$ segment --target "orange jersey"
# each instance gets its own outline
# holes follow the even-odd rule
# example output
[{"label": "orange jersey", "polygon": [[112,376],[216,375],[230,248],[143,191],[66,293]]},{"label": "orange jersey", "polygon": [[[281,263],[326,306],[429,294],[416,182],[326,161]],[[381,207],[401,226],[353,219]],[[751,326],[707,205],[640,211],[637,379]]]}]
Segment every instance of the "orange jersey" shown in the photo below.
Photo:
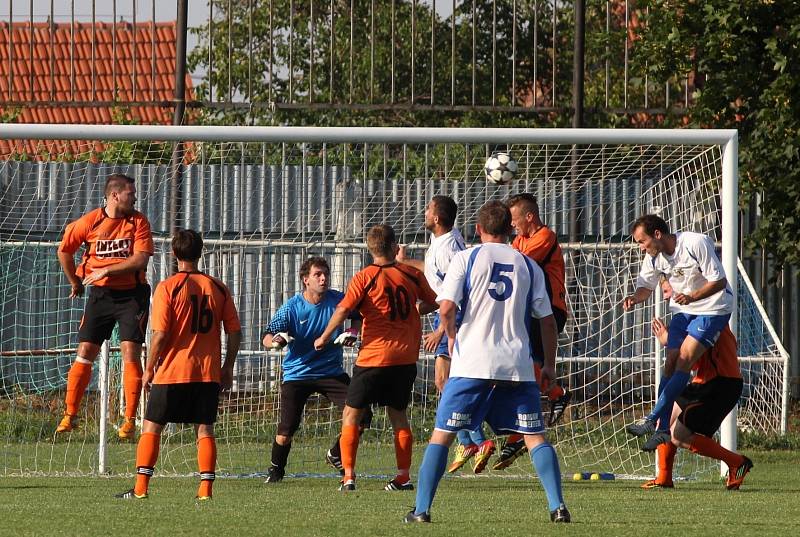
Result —
[{"label": "orange jersey", "polygon": [[732,378],[742,378],[738,362],[737,343],[736,339],[729,327],[726,325],[720,333],[718,340],[712,348],[706,351],[696,363],[693,368],[697,371],[692,383],[705,383],[718,376]]},{"label": "orange jersey", "polygon": [[351,280],[344,298],[339,305],[351,311],[358,310],[363,318],[361,337],[362,341],[356,364],[365,367],[380,367],[413,364],[418,360],[422,331],[420,318],[416,306],[418,300],[436,303],[436,294],[431,288],[422,272],[408,265],[394,263],[386,266],[369,265],[356,274]]},{"label": "orange jersey", "polygon": [[566,313],[567,309],[566,303],[565,268],[562,252],[555,233],[544,225],[530,237],[523,237],[517,234],[512,243],[512,247],[534,260],[538,263],[547,277],[546,284],[547,290],[550,297],[552,306],[558,308]]},{"label": "orange jersey", "polygon": [[[83,257],[76,271],[76,275],[82,279],[93,272],[121,262],[136,253],[144,252],[151,256],[155,251],[149,222],[143,214],[137,211],[126,217],[112,218],[107,215],[104,208],[98,208],[67,225],[58,251],[73,254],[83,245],[85,246]],[[145,283],[144,270],[133,273],[111,275],[96,281],[93,285],[115,289],[131,289],[139,283]]]},{"label": "orange jersey", "polygon": [[159,283],[154,294],[151,316],[151,326],[154,331],[167,332],[166,344],[154,378],[154,384],[175,384],[193,382],[220,382],[221,358],[221,322],[227,334],[241,330],[238,314],[229,290],[224,283],[201,272],[181,272]]}]

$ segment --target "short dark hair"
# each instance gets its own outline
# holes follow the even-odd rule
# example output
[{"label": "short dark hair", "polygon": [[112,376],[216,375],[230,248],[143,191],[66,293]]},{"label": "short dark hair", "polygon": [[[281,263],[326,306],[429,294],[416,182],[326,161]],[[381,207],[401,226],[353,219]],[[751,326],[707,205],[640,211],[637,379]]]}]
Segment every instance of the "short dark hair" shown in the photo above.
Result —
[{"label": "short dark hair", "polygon": [[512,196],[507,200],[506,204],[509,209],[515,206],[520,205],[525,212],[531,212],[539,216],[539,206],[536,197],[528,193],[521,193]]},{"label": "short dark hair", "polygon": [[120,192],[125,188],[127,184],[132,184],[136,181],[133,178],[123,174],[112,174],[107,177],[104,190],[105,197],[107,197],[113,192]]},{"label": "short dark hair", "polygon": [[653,214],[647,214],[639,217],[631,226],[631,235],[637,228],[642,227],[645,233],[650,236],[654,236],[655,231],[659,231],[663,234],[670,234],[669,227],[665,220],[658,216]]},{"label": "short dark hair", "polygon": [[437,195],[430,199],[436,212],[436,214],[439,218],[442,226],[446,228],[451,229],[454,225],[458,210],[458,207],[456,203],[451,197],[443,195]]},{"label": "short dark hair", "polygon": [[490,201],[483,205],[478,212],[478,222],[485,233],[496,236],[510,236],[512,228],[510,209],[503,202],[497,201]]},{"label": "short dark hair", "polygon": [[320,256],[312,256],[305,260],[302,264],[299,270],[299,274],[301,281],[310,274],[312,267],[316,266],[322,268],[324,268],[327,273],[330,274],[330,267],[326,259]]},{"label": "short dark hair", "polygon": [[172,239],[172,248],[175,255],[180,261],[186,261],[195,262],[199,260],[202,254],[203,246],[203,241],[201,236],[197,231],[190,229],[176,231]]},{"label": "short dark hair", "polygon": [[372,226],[367,234],[367,246],[370,252],[373,256],[390,257],[393,253],[392,249],[397,243],[396,235],[394,230],[390,225],[384,224]]}]

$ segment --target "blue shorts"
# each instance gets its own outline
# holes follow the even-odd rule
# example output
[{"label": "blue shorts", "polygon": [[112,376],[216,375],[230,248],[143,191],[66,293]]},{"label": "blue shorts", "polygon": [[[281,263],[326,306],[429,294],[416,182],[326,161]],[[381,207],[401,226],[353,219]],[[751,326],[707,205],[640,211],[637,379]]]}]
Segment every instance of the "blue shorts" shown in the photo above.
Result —
[{"label": "blue shorts", "polygon": [[687,335],[691,336],[707,348],[711,348],[716,342],[720,333],[728,323],[730,318],[730,314],[720,315],[694,315],[683,313],[677,313],[673,315],[668,328],[668,336],[667,349],[679,349]]},{"label": "blue shorts", "polygon": [[[448,337],[445,335],[443,335],[437,348],[435,351],[434,356],[439,356],[450,357],[450,354],[448,346]],[[435,315],[433,323],[433,329],[435,330],[439,327],[440,323],[440,317],[438,311]],[[463,317],[463,315],[459,309],[456,313],[456,326],[459,326]]]},{"label": "blue shorts", "polygon": [[519,382],[453,377],[447,381],[437,409],[435,424],[435,429],[451,432],[457,432],[462,429],[476,430],[485,420],[496,434],[520,433],[525,434],[539,434],[545,431],[540,406],[540,394],[538,386],[535,382]]}]

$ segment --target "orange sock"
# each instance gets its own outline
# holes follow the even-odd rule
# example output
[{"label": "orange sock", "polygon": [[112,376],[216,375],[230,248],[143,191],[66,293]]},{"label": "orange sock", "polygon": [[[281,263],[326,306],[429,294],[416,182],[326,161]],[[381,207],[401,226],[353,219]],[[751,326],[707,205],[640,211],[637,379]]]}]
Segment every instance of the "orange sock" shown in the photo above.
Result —
[{"label": "orange sock", "polygon": [[67,389],[65,401],[66,405],[66,414],[74,416],[78,414],[82,398],[91,379],[92,369],[92,363],[87,363],[75,361],[70,368],[67,378]]},{"label": "orange sock", "polygon": [[215,472],[217,453],[215,439],[213,436],[206,436],[197,439],[197,452],[198,466],[201,480],[197,494],[198,497],[211,497],[213,483],[215,479]]},{"label": "orange sock", "polygon": [[142,388],[142,380],[143,372],[141,364],[138,360],[134,362],[124,361],[123,381],[125,397],[125,418],[135,418],[137,411],[140,396]]},{"label": "orange sock", "polygon": [[670,442],[660,444],[657,448],[658,466],[658,474],[656,481],[661,484],[673,483],[672,473],[675,456],[678,448]]},{"label": "orange sock", "polygon": [[548,399],[551,401],[557,400],[564,395],[565,391],[563,387],[556,383],[557,384],[553,384],[547,392]]},{"label": "orange sock", "polygon": [[736,468],[742,464],[744,457],[726,449],[710,438],[699,434],[693,434],[694,438],[689,449],[693,452],[711,458],[725,462],[729,468]]},{"label": "orange sock", "polygon": [[518,434],[514,433],[516,434],[510,434],[505,442],[509,444],[518,442],[524,439],[522,434]]},{"label": "orange sock", "polygon": [[155,433],[142,433],[137,447],[136,462],[137,469],[136,474],[136,481],[134,489],[135,494],[140,495],[147,493],[149,481],[153,474],[155,464],[157,460],[159,452],[160,435]]},{"label": "orange sock", "polygon": [[340,441],[341,457],[345,473],[344,480],[356,478],[354,471],[359,440],[359,431],[357,425],[343,425]]},{"label": "orange sock", "polygon": [[397,478],[404,482],[410,480],[410,469],[412,456],[413,440],[412,432],[408,427],[394,432],[394,441],[398,473]]}]

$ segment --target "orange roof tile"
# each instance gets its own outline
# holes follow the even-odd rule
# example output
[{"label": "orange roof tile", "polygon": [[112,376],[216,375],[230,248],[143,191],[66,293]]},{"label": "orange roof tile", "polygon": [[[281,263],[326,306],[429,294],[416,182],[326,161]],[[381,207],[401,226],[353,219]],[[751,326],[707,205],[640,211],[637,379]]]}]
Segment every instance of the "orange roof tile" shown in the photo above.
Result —
[{"label": "orange roof tile", "polygon": [[[127,118],[141,124],[171,124],[174,108],[167,103],[172,102],[175,88],[176,22],[104,23],[74,23],[74,34],[71,23],[53,24],[52,45],[49,23],[34,23],[32,36],[29,22],[12,23],[0,22],[0,114],[14,114],[18,123],[74,123],[113,124],[115,110],[124,111]],[[39,141],[0,142],[0,155],[7,155],[15,150],[31,155],[41,153],[42,145]],[[74,150],[78,148],[56,143],[47,143],[47,150]],[[193,99],[191,78],[186,74],[186,101]],[[94,57],[92,51],[92,34],[94,33]],[[153,25],[156,38],[153,51]],[[152,62],[153,52],[158,56],[156,62]],[[81,103],[96,103],[90,107]],[[116,45],[112,45],[115,31]],[[70,43],[74,35],[74,47]]]}]

